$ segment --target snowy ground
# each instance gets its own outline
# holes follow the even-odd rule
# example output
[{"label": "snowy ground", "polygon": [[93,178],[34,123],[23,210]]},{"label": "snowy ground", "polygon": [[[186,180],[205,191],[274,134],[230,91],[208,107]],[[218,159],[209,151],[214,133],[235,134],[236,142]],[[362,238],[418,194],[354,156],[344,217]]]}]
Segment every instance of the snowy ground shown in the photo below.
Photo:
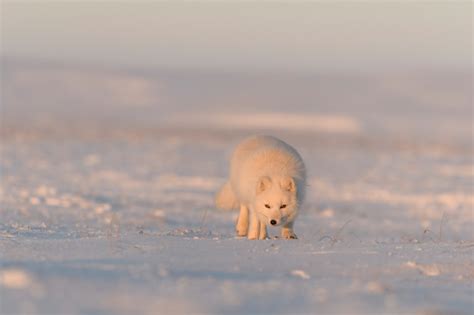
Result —
[{"label": "snowy ground", "polygon": [[[0,245],[0,313],[5,314],[134,314],[247,313],[321,314],[473,314],[474,275],[473,198],[472,119],[469,77],[439,75],[413,77],[399,76],[361,80],[344,77],[267,79],[274,76],[228,76],[203,78],[180,73],[161,76],[148,73],[81,70],[9,63],[3,72],[2,99]],[[219,212],[213,208],[213,195],[227,175],[227,159],[234,144],[247,135],[257,132],[271,133],[284,139],[300,150],[309,171],[308,199],[295,227],[299,240],[250,241],[234,237],[233,224],[237,213]],[[285,108],[285,102],[300,96],[291,109]],[[216,114],[219,103],[224,110]]]}]

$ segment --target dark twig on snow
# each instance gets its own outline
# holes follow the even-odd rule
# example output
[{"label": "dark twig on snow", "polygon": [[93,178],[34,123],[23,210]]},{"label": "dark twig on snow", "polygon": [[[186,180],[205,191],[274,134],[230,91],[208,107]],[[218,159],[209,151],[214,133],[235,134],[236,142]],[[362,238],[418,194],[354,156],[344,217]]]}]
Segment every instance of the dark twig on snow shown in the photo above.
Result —
[{"label": "dark twig on snow", "polygon": [[208,208],[206,207],[202,216],[201,219],[199,230],[203,231],[202,230],[204,225],[207,218]]},{"label": "dark twig on snow", "polygon": [[334,246],[336,242],[341,241],[340,234],[341,236],[342,232],[344,229],[352,220],[348,220],[339,228],[333,236],[325,235],[322,237],[321,237],[319,241],[321,241],[327,238],[330,240],[331,247],[333,247]]},{"label": "dark twig on snow", "polygon": [[446,214],[444,211],[440,222],[439,231],[439,242],[441,242],[443,238],[443,224],[446,222],[447,218]]}]

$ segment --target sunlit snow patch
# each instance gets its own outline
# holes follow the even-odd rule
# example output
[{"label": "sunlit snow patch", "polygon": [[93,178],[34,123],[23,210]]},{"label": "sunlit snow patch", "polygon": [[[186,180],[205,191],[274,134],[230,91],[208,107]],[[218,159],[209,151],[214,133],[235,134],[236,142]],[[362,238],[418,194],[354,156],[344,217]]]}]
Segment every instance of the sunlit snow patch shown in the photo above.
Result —
[{"label": "sunlit snow patch", "polygon": [[254,113],[210,114],[206,115],[194,114],[183,116],[175,116],[167,119],[168,123],[197,127],[211,127],[221,129],[237,129],[246,130],[263,129],[276,130],[305,131],[334,133],[355,134],[361,132],[362,128],[360,123],[355,119],[351,117],[338,115],[301,114],[279,113],[271,112],[273,113]]},{"label": "sunlit snow patch", "polygon": [[0,284],[5,287],[13,289],[23,289],[29,287],[32,281],[31,278],[27,273],[22,270],[18,269],[7,269],[0,272]]},{"label": "sunlit snow patch", "polygon": [[302,270],[296,269],[291,271],[291,275],[297,277],[301,278],[306,280],[311,278],[309,274]]}]

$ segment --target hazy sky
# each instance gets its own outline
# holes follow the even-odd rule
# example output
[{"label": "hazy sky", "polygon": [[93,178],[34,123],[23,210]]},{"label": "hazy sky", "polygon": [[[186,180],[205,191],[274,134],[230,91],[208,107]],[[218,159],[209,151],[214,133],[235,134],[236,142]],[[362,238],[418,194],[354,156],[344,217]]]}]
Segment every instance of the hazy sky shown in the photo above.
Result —
[{"label": "hazy sky", "polygon": [[259,68],[265,69],[314,70],[322,69],[362,71],[367,69],[411,67],[469,67],[471,63],[472,47],[472,5],[470,1],[462,2],[399,1],[347,2],[245,2],[241,1],[201,2],[184,2],[86,1],[68,2],[38,1],[32,2],[2,1],[2,55],[19,56],[60,60],[128,65],[144,67],[156,66],[236,69]]}]

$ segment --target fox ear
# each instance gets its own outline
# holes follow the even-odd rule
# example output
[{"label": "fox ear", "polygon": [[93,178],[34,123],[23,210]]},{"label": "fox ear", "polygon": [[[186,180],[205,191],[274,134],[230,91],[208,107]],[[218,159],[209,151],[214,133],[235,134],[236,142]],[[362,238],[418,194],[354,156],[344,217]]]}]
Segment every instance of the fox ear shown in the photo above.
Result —
[{"label": "fox ear", "polygon": [[293,178],[289,177],[284,179],[283,179],[281,183],[281,188],[288,191],[292,192],[296,192],[297,186],[296,188],[296,184]]},{"label": "fox ear", "polygon": [[266,176],[264,176],[259,179],[257,183],[257,194],[262,192],[270,188],[272,184],[272,182],[270,178]]}]

